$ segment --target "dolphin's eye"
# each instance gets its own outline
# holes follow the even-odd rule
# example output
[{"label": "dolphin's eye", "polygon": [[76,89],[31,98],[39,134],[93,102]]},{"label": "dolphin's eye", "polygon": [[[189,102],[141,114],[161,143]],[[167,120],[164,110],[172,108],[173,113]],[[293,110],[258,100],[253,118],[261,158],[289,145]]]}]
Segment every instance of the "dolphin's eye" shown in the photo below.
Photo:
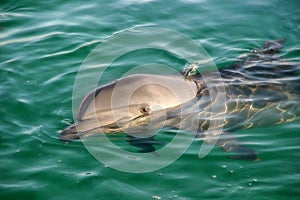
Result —
[{"label": "dolphin's eye", "polygon": [[147,112],[148,109],[146,107],[142,107],[141,109],[140,107],[140,112],[144,113],[148,113]]},{"label": "dolphin's eye", "polygon": [[149,113],[150,111],[149,105],[147,104],[141,104],[140,108],[139,109],[141,113]]}]

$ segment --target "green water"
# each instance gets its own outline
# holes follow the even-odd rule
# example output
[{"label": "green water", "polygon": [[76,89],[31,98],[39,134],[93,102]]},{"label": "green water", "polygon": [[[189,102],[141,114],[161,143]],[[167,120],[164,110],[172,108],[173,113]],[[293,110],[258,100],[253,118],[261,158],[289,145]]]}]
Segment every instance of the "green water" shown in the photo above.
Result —
[{"label": "green water", "polygon": [[[117,32],[137,26],[150,26],[168,28],[189,36],[203,46],[219,67],[230,64],[236,57],[253,47],[259,47],[264,40],[284,37],[288,40],[283,53],[286,57],[300,59],[300,4],[298,0],[290,1],[271,0],[263,1],[212,1],[204,0],[172,1],[104,0],[100,1],[56,0],[42,1],[12,0],[0,2],[0,124],[1,128],[0,141],[0,199],[145,199],[152,199],[154,195],[164,199],[298,199],[300,195],[300,166],[299,155],[300,151],[299,120],[288,124],[239,131],[240,138],[258,152],[261,160],[257,162],[242,161],[226,158],[227,154],[216,147],[204,160],[197,157],[201,141],[194,141],[186,153],[170,165],[157,171],[139,174],[124,173],[105,166],[91,155],[80,141],[65,143],[59,140],[59,132],[73,122],[72,111],[72,90],[77,70],[90,51],[105,39]],[[182,60],[172,61],[171,57],[160,54],[159,60],[179,69]],[[145,54],[139,54],[139,64],[157,57],[153,50]],[[115,67],[106,73],[108,80],[121,75],[121,67]],[[126,65],[130,60],[130,56],[123,59],[118,63]]]}]

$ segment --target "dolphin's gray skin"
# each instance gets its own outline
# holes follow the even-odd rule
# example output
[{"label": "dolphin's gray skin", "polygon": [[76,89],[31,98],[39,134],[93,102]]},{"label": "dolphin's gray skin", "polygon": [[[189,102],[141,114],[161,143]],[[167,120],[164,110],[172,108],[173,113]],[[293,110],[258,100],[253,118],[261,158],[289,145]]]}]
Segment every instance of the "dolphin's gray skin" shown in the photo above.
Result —
[{"label": "dolphin's gray skin", "polygon": [[[62,131],[61,136],[62,140],[68,140],[87,137],[96,133],[114,133],[123,132],[130,133],[130,143],[137,146],[146,139],[153,138],[153,131],[166,127],[185,129],[189,130],[189,127],[179,126],[182,121],[191,119],[191,115],[197,115],[198,123],[198,133],[205,131],[213,120],[206,117],[211,105],[207,84],[215,84],[212,82],[204,82],[200,74],[193,74],[194,70],[184,71],[185,76],[178,76],[172,75],[168,76],[143,74],[129,76],[98,88],[87,96],[83,101],[80,107],[76,124]],[[277,55],[283,47],[284,39],[272,41],[267,41],[261,49],[253,49],[249,55],[243,57],[241,62],[220,71],[226,93],[225,111],[214,115],[217,116],[225,116],[223,135],[227,136],[222,138],[216,143],[226,151],[240,153],[232,158],[256,160],[257,156],[255,152],[239,144],[236,139],[230,136],[228,137],[226,133],[240,129],[290,122],[299,118],[300,114],[300,63],[285,61]],[[205,142],[210,143],[209,136],[203,135]],[[137,139],[134,134],[145,136],[141,139]],[[153,147],[148,145],[148,151],[155,151]]]},{"label": "dolphin's gray skin", "polygon": [[174,123],[171,117],[169,122],[167,115],[181,108],[181,105],[195,99],[197,92],[197,85],[191,80],[187,80],[181,75],[164,76],[160,75],[142,74],[128,76],[111,83],[98,88],[85,97],[80,107],[77,118],[77,124],[69,127],[62,132],[61,138],[65,140],[79,138],[79,136],[83,138],[93,134],[101,132],[106,133],[127,132],[134,133],[150,132],[154,129],[164,126],[170,126]]}]

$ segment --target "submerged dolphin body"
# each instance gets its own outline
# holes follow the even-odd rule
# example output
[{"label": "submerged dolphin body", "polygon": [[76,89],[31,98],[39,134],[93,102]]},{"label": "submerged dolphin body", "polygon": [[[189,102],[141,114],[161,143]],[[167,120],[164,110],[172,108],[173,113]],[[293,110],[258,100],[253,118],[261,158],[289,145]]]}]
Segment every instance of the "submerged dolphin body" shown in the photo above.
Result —
[{"label": "submerged dolphin body", "polygon": [[[200,74],[193,74],[193,70],[188,69],[183,76],[169,75],[171,76],[142,74],[125,77],[98,88],[85,97],[80,107],[77,118],[77,123],[62,131],[61,138],[65,140],[84,138],[97,133],[117,133],[122,132],[129,133],[129,143],[136,146],[141,147],[143,142],[148,139],[152,139],[153,143],[157,142],[153,138],[153,132],[165,127],[189,130],[190,127],[182,125],[182,121],[197,119],[197,128],[199,133],[206,131],[214,119],[207,117],[211,107],[211,100],[207,84],[214,84],[213,80],[204,82]],[[272,41],[267,41],[261,49],[255,49],[248,55],[243,57],[243,61],[236,63],[233,67],[220,70],[222,80],[226,93],[225,111],[213,114],[216,118],[220,116],[224,117],[223,130],[223,136],[215,143],[226,151],[239,153],[233,158],[249,159],[253,160],[257,159],[256,153],[240,144],[234,137],[228,137],[226,133],[240,129],[266,125],[278,124],[292,121],[298,119],[300,115],[300,63],[285,61],[277,55],[283,46],[284,39]],[[152,144],[146,141],[147,151],[154,151]],[[211,136],[203,135],[205,142],[211,143]]]}]

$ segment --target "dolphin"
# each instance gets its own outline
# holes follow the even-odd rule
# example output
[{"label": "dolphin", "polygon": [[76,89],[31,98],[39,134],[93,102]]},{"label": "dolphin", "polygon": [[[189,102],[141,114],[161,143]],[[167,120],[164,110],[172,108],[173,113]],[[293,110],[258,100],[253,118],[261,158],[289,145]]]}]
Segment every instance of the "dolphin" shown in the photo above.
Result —
[{"label": "dolphin", "polygon": [[222,133],[217,142],[212,143],[214,135],[203,134],[216,119],[207,114],[211,111],[212,104],[208,85],[216,84],[214,80],[205,80],[192,65],[184,70],[181,75],[167,75],[137,74],[121,78],[106,85],[101,86],[88,94],[81,103],[75,123],[61,132],[61,140],[68,140],[84,138],[101,133],[107,134],[125,132],[129,137],[129,143],[141,148],[145,144],[147,149],[141,152],[156,151],[151,145],[155,144],[154,133],[163,128],[185,129],[189,131],[189,126],[181,126],[182,121],[194,120],[196,115],[197,123],[197,137],[204,137],[204,142],[216,144],[226,151],[237,153],[232,158],[252,160],[258,160],[257,153],[253,150],[241,144],[230,132],[242,129],[290,122],[299,119],[300,113],[300,63],[287,61],[278,55],[283,47],[285,39],[270,41],[266,41],[262,48],[255,48],[248,54],[239,57],[240,61],[235,63],[230,67],[219,70],[225,91],[224,111],[213,114],[217,119],[219,115],[224,117]]}]

